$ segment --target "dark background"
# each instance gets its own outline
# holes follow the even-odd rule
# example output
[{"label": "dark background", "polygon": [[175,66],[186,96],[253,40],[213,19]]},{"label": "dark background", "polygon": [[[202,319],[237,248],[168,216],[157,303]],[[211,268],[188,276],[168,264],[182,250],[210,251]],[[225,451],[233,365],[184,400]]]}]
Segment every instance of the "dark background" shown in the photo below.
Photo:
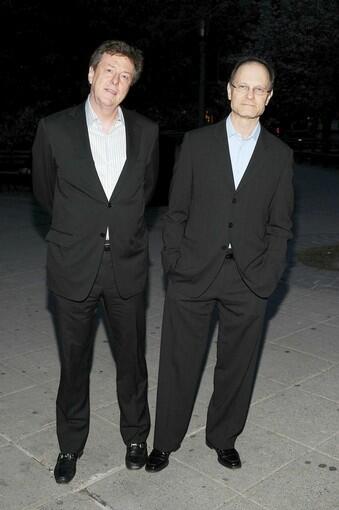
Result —
[{"label": "dark background", "polygon": [[[38,120],[47,114],[81,102],[88,94],[87,76],[89,55],[105,39],[122,39],[142,49],[145,57],[145,68],[140,81],[130,92],[125,105],[141,112],[160,123],[162,138],[163,154],[170,153],[183,131],[208,122],[215,122],[224,116],[227,108],[226,82],[234,62],[243,55],[252,54],[264,57],[274,64],[277,74],[274,96],[264,117],[264,122],[271,130],[284,137],[300,131],[311,133],[326,142],[331,136],[339,111],[339,0],[219,0],[167,0],[57,0],[0,0],[0,15],[3,28],[0,47],[1,84],[0,150],[30,149]],[[166,156],[166,164],[172,164],[171,158]],[[204,37],[201,32],[203,25],[205,29]]]}]

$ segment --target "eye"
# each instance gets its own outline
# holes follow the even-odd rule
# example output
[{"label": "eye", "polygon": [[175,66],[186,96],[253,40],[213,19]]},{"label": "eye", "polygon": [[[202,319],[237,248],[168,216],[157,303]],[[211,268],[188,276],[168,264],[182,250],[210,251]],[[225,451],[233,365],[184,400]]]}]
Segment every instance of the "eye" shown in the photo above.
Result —
[{"label": "eye", "polygon": [[123,73],[121,76],[124,81],[128,81],[130,80],[130,76],[127,74]]},{"label": "eye", "polygon": [[238,87],[239,91],[242,92],[246,92],[250,89],[249,88],[248,86],[243,84],[239,84]]},{"label": "eye", "polygon": [[259,95],[263,95],[267,92],[266,91],[264,88],[260,87],[256,87],[254,88],[255,94]]}]

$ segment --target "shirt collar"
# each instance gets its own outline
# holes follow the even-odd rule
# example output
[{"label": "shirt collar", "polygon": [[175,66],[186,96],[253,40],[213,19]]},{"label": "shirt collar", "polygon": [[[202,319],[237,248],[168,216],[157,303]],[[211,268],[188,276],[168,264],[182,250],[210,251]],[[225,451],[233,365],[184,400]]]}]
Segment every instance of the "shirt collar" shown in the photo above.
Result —
[{"label": "shirt collar", "polygon": [[248,137],[244,138],[236,131],[231,120],[231,116],[229,115],[226,120],[226,127],[228,139],[229,138],[236,136],[246,141],[252,139],[256,142],[257,142],[260,133],[261,127],[260,122],[257,123],[255,127],[251,133]]},{"label": "shirt collar", "polygon": [[[96,123],[101,124],[101,122],[99,118],[93,109],[88,95],[88,97],[85,104],[85,108],[86,118],[88,126],[90,126]],[[112,127],[115,126],[119,124],[124,125],[125,123],[123,114],[122,109],[118,105],[117,112],[117,116],[114,122]]]}]

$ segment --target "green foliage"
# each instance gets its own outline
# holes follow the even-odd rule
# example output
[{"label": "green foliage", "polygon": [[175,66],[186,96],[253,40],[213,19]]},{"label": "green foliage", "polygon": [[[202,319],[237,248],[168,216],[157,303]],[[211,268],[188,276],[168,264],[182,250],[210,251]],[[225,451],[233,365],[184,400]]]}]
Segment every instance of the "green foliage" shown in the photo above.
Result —
[{"label": "green foliage", "polygon": [[4,114],[0,120],[0,149],[10,150],[13,149],[29,149],[32,144],[39,119],[43,116],[48,106],[46,103],[38,103],[33,106],[26,106],[16,112],[14,117],[13,114]]},{"label": "green foliage", "polygon": [[247,51],[263,55],[274,63],[278,77],[275,89],[275,97],[272,105],[277,115],[287,123],[300,117],[323,118],[335,115],[338,108],[339,46],[339,26],[338,1],[281,0],[277,2],[266,0],[257,2],[258,14],[256,25],[251,32],[246,45]]}]

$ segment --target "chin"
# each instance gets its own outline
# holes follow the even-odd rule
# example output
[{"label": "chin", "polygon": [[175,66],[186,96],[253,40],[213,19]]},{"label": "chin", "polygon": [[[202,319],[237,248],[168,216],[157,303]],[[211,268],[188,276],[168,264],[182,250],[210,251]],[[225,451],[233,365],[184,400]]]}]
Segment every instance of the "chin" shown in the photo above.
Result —
[{"label": "chin", "polygon": [[247,112],[241,112],[239,115],[240,117],[249,119],[256,118],[257,116],[257,114],[255,114]]}]

